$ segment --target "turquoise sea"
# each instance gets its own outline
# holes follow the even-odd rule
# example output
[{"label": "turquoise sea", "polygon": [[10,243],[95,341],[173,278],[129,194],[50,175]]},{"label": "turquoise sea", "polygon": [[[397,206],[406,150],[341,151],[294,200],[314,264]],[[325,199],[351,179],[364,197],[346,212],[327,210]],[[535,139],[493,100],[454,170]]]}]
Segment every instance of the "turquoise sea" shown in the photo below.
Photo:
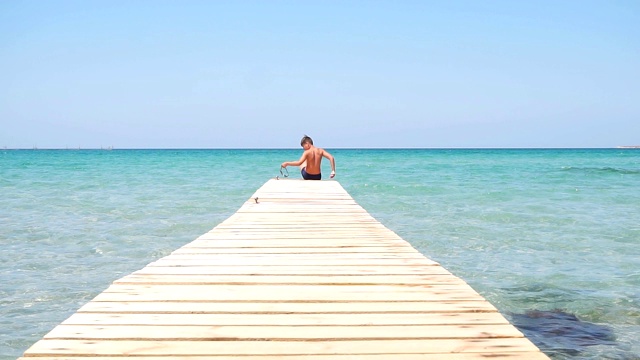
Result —
[{"label": "turquoise sea", "polygon": [[[337,181],[372,215],[431,259],[436,260],[474,287],[554,359],[640,359],[640,149],[329,149],[337,160]],[[300,149],[268,150],[0,150],[0,360],[15,359],[41,337],[116,280],[190,242],[234,213],[257,188],[278,174],[281,161],[299,159]],[[292,167],[291,178],[300,177]]]}]

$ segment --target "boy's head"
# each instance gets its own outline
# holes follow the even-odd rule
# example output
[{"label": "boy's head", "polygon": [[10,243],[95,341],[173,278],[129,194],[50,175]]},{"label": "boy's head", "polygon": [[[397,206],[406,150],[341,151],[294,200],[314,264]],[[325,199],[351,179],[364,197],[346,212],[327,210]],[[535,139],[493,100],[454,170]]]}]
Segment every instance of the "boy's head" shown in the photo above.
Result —
[{"label": "boy's head", "polygon": [[303,148],[304,148],[306,143],[307,144],[313,145],[313,141],[309,136],[305,135],[304,135],[300,143]]}]

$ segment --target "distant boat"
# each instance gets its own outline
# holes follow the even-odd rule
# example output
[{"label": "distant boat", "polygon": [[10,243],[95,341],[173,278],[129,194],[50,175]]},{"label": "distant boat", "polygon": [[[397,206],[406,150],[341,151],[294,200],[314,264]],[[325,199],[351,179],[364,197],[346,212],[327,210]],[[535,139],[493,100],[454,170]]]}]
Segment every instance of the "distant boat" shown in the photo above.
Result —
[{"label": "distant boat", "polygon": [[640,145],[629,145],[625,146],[617,146],[617,148],[627,148],[640,149]]}]

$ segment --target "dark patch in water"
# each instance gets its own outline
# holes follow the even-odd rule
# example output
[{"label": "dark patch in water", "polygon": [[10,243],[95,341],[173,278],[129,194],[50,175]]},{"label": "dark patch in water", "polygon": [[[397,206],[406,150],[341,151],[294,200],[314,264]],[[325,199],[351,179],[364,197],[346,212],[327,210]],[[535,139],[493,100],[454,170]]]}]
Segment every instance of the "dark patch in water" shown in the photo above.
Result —
[{"label": "dark patch in water", "polygon": [[640,170],[636,169],[630,169],[607,167],[569,167],[562,168],[562,170],[567,171],[571,171],[589,173],[603,173],[629,175],[636,175],[640,174]]},{"label": "dark patch in water", "polygon": [[531,310],[524,314],[511,314],[509,315],[513,324],[520,330],[537,346],[547,354],[554,353],[560,353],[573,356],[579,355],[586,347],[598,345],[615,345],[615,335],[611,328],[601,325],[580,321],[575,315],[558,310],[548,311]]}]

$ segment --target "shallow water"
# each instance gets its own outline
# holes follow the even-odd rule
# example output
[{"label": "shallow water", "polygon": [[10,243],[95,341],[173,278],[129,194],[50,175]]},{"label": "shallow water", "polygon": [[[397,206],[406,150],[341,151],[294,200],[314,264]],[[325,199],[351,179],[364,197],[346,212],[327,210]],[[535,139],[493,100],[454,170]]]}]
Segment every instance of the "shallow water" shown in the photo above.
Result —
[{"label": "shallow water", "polygon": [[[492,150],[375,150],[335,149],[339,181],[354,198],[378,220],[478,290],[554,359],[640,359],[640,232],[640,150],[630,149]],[[10,150],[0,152],[0,245],[0,360],[13,359],[114,281],[194,239],[234,213],[249,196],[268,179],[277,176],[280,162],[299,158],[299,150]],[[292,168],[291,177],[300,177]]]}]

